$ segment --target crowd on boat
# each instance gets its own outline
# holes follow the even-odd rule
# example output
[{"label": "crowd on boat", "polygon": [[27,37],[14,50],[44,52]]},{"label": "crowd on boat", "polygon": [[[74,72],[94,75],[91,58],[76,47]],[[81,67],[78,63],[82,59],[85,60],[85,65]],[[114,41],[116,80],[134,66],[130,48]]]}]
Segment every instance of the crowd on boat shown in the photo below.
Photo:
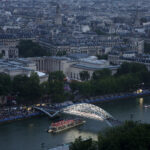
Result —
[{"label": "crowd on boat", "polygon": [[51,127],[57,127],[71,124],[75,122],[75,120],[65,120],[67,121],[64,120],[54,123],[51,124]]}]

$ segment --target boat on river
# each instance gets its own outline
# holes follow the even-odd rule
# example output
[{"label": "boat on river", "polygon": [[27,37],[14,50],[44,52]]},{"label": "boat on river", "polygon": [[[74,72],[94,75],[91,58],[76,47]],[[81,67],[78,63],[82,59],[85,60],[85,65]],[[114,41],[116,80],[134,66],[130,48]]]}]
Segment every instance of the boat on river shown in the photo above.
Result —
[{"label": "boat on river", "polygon": [[49,133],[58,133],[65,130],[78,126],[83,124],[87,122],[86,121],[81,119],[73,119],[71,120],[62,120],[58,122],[54,123],[51,123],[51,124],[48,130]]},{"label": "boat on river", "polygon": [[150,105],[144,105],[145,108],[150,108]]}]

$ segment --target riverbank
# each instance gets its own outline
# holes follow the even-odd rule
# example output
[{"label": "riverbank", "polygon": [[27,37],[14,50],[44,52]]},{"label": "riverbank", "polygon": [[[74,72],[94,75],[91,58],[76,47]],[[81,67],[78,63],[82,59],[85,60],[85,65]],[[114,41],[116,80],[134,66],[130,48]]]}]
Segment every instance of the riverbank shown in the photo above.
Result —
[{"label": "riverbank", "polygon": [[132,93],[134,92],[130,93],[126,93],[118,94],[103,96],[95,97],[83,100],[80,101],[83,103],[92,103],[101,102],[112,101],[121,99],[125,99],[135,97],[147,96],[150,95],[150,90],[144,90],[140,93]]},{"label": "riverbank", "polygon": [[26,119],[33,117],[39,116],[41,113],[39,112],[35,112],[37,113],[33,113],[26,115],[21,115],[15,116],[8,118],[0,119],[0,124],[9,122],[17,120],[21,120]]},{"label": "riverbank", "polygon": [[130,92],[126,93],[116,94],[111,95],[99,96],[89,98],[83,99],[78,100],[78,102],[70,103],[70,104],[68,103],[64,104],[66,103],[61,103],[56,105],[55,107],[58,109],[60,109],[74,104],[87,103],[93,103],[102,102],[113,101],[121,99],[133,98],[138,97],[145,96],[149,96],[150,94],[150,90],[144,90],[140,93],[134,93],[132,92],[128,93]]},{"label": "riverbank", "polygon": [[[54,107],[58,109],[60,109],[74,104],[85,103],[93,103],[102,102],[113,101],[121,99],[126,99],[128,98],[146,96],[150,95],[150,90],[144,90],[140,93],[125,93],[110,95],[103,96],[91,97],[93,98],[79,100],[78,102],[72,103],[57,103]],[[25,115],[20,114],[20,115],[13,116],[6,118],[0,119],[0,124],[3,123],[10,122],[12,121],[25,119],[33,117],[38,116],[42,113],[40,112],[30,112],[30,113]]]}]

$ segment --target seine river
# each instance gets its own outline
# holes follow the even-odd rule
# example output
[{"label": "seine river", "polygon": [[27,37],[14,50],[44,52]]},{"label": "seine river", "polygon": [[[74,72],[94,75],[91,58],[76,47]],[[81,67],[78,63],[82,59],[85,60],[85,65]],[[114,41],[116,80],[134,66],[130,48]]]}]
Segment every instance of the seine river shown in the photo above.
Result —
[{"label": "seine river", "polygon": [[[46,150],[53,147],[57,146],[58,144],[67,143],[72,141],[79,136],[81,136],[84,138],[93,137],[91,138],[97,139],[97,134],[98,132],[103,130],[109,126],[104,122],[88,119],[86,124],[82,126],[68,130],[59,134],[52,135],[52,134],[46,132],[47,129],[51,122],[48,118],[49,117],[43,116],[44,117],[40,117],[19,121],[18,121],[0,125],[0,150]],[[150,109],[146,109],[142,106],[146,105],[150,105],[150,97],[145,97],[143,98],[136,98],[120,100],[102,103],[98,103],[95,105],[97,105],[109,112],[113,116],[118,119],[123,121],[131,119],[131,114],[133,114],[133,120],[140,120],[144,122],[150,123]]]}]

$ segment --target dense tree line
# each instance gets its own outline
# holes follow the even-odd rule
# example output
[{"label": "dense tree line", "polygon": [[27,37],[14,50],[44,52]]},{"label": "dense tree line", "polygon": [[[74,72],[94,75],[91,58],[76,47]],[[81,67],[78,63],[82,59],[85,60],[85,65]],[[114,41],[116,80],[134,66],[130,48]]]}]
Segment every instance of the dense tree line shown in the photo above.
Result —
[{"label": "dense tree line", "polygon": [[81,137],[80,137],[73,142],[70,146],[70,150],[88,150],[86,149],[93,150],[149,150],[150,148],[150,125],[148,124],[143,124],[131,122],[130,121],[125,123],[121,126],[108,129],[102,133],[99,133],[98,136],[98,141],[97,143],[92,141],[92,139],[86,140],[88,141],[83,141]]},{"label": "dense tree line", "polygon": [[84,82],[73,81],[69,83],[71,90],[71,92],[64,89],[65,84],[66,86],[65,76],[62,71],[57,71],[49,74],[49,76],[48,81],[42,83],[41,84],[38,76],[36,73],[32,73],[30,77],[26,76],[19,75],[14,77],[12,80],[9,75],[2,73],[0,73],[0,96],[16,95],[19,104],[20,103],[26,103],[28,104],[37,102],[45,97],[46,97],[52,101],[50,102],[62,102],[68,100],[73,100],[75,94],[80,95],[84,97],[94,96],[124,92],[128,92],[133,91],[142,86],[150,88],[150,73],[147,69],[145,65],[133,63],[123,63],[120,67],[115,75],[112,75],[110,70],[108,69],[96,70],[98,71],[93,72],[92,79],[88,80],[90,76],[88,72],[86,71],[81,72],[80,75],[81,78]]},{"label": "dense tree line", "polygon": [[50,52],[44,49],[37,43],[33,42],[30,40],[21,40],[18,45],[17,47],[19,50],[19,56],[22,57],[26,57],[24,58],[29,57],[36,57],[45,56],[49,56],[51,55]]},{"label": "dense tree line", "polygon": [[[110,94],[122,92],[128,92],[138,88],[142,86],[143,84],[145,87],[149,87],[150,85],[150,71],[149,73],[145,65],[141,64],[133,63],[123,63],[120,67],[115,75],[111,75],[111,71],[108,69],[99,70],[94,72],[91,80],[87,81],[88,80],[85,80],[87,76],[87,73],[84,72],[85,76],[84,78],[82,77],[81,79],[86,82],[80,82],[74,81],[70,84],[71,88],[74,92],[77,91],[82,95],[87,96],[94,96],[106,94]],[[82,75],[83,77],[83,72]]]},{"label": "dense tree line", "polygon": [[75,141],[71,143],[70,147],[68,148],[71,150],[96,150],[97,148],[96,144],[98,144],[91,139],[93,138],[91,138],[87,140],[83,140],[81,136],[79,138],[75,139]]},{"label": "dense tree line", "polygon": [[47,97],[52,100],[50,101],[57,102],[61,102],[66,100],[66,97],[67,93],[65,93],[64,88],[64,74],[61,72],[58,71],[56,72],[51,73],[50,72],[48,81],[44,82],[45,83],[40,83],[39,76],[35,73],[31,73],[30,77],[23,75],[18,75],[11,79],[9,75],[2,73],[0,75],[0,96],[6,96],[11,95],[16,96],[18,104],[19,103],[30,104],[39,102],[43,97]]}]

